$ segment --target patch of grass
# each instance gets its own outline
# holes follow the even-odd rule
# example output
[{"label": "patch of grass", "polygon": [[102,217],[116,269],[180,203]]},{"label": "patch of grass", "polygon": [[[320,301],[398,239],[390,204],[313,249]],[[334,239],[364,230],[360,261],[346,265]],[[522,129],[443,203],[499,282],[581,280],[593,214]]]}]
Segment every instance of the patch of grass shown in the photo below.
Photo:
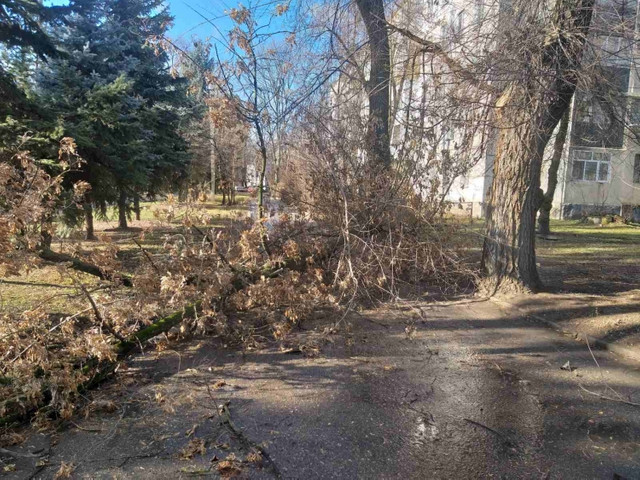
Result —
[{"label": "patch of grass", "polygon": [[[42,306],[49,312],[68,314],[75,313],[89,306],[86,297],[74,287],[72,279],[68,276],[61,275],[57,268],[50,266],[46,266],[20,276],[10,277],[0,279],[0,311],[7,313],[19,313]],[[98,278],[75,271],[72,273],[89,289],[98,283]]]},{"label": "patch of grass", "polygon": [[[196,208],[204,208],[207,213],[215,218],[225,219],[237,217],[239,215],[243,216],[248,214],[248,207],[251,199],[250,195],[243,193],[236,193],[236,204],[232,206],[221,205],[222,199],[222,195],[216,195],[215,198],[210,198],[203,202],[195,202]],[[164,201],[155,201],[153,202],[140,202],[141,212],[141,221],[157,221],[158,219],[153,212],[168,204]],[[117,224],[118,214],[117,207],[112,206],[107,209],[107,222]],[[186,211],[186,204],[178,201],[176,204],[178,212]],[[178,218],[174,223],[179,222]],[[132,223],[136,223],[134,219]]]},{"label": "patch of grass", "polygon": [[[111,221],[107,222],[97,220],[95,224],[98,241],[82,241],[84,235],[83,226],[61,238],[55,238],[52,246],[54,250],[61,250],[67,242],[80,241],[80,249],[86,253],[105,249],[108,243],[116,243],[119,251],[118,256],[122,262],[122,271],[130,273],[134,267],[141,262],[148,261],[140,248],[133,240],[138,240],[148,254],[153,255],[159,253],[166,236],[182,231],[181,220],[177,217],[170,225],[158,219],[153,212],[166,206],[166,202],[142,202],[141,222],[134,221],[130,222],[131,230],[115,231],[117,224],[117,209],[109,208],[108,215]],[[8,313],[18,313],[43,305],[46,311],[60,313],[76,313],[89,305],[84,295],[78,293],[70,277],[61,275],[56,266],[48,266],[14,277],[0,278],[0,311]],[[213,224],[207,227],[224,228],[232,219],[246,217],[249,213],[250,196],[246,194],[236,194],[237,205],[225,206],[220,205],[223,196],[217,195],[214,201],[195,204],[200,208],[204,208],[213,218]],[[98,283],[97,278],[73,271],[89,289]],[[153,231],[147,233],[141,238],[142,229],[153,227]],[[178,202],[178,215],[187,208]]]},{"label": "patch of grass", "polygon": [[622,261],[626,261],[640,256],[640,228],[621,224],[611,224],[604,226],[582,223],[575,221],[564,221],[556,220],[551,223],[552,236],[557,237],[556,241],[537,240],[538,252],[541,256],[561,257],[570,257],[581,256],[585,257],[616,258]]}]

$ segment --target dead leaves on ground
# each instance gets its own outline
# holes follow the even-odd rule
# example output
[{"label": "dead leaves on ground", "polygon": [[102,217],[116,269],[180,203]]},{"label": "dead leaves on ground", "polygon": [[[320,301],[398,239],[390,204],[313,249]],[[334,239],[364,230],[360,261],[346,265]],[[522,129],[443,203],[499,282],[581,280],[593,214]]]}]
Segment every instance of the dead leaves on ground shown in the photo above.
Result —
[{"label": "dead leaves on ground", "polygon": [[62,462],[60,467],[54,476],[54,480],[60,480],[70,478],[72,474],[76,467],[73,463],[68,463]]},{"label": "dead leaves on ground", "polygon": [[205,440],[201,438],[193,438],[187,445],[180,453],[180,458],[183,460],[188,460],[192,459],[195,455],[205,455],[207,451],[206,447]]},{"label": "dead leaves on ground", "polygon": [[239,461],[234,453],[230,453],[224,460],[218,462],[217,467],[216,467],[219,474],[224,478],[228,478],[236,476],[242,474],[242,463]]}]

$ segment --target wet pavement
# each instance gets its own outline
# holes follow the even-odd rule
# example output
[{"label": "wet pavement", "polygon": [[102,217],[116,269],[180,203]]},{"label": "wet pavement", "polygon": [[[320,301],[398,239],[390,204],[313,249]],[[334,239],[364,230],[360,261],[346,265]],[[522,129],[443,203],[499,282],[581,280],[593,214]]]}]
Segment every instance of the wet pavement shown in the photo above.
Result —
[{"label": "wet pavement", "polygon": [[[327,320],[309,323],[287,340],[293,346],[303,346],[286,354],[274,348],[244,354],[224,348],[213,340],[192,341],[175,350],[137,357],[120,375],[121,382],[113,382],[94,394],[97,406],[114,399],[112,411],[95,412],[55,435],[34,433],[19,451],[47,451],[49,463],[38,466],[30,457],[13,460],[16,471],[4,473],[9,478],[52,478],[63,461],[76,465],[72,478],[188,478],[236,473],[240,478],[367,479],[407,478],[412,479],[587,479],[640,478],[640,406],[640,365],[594,350],[527,320],[516,317],[492,302],[470,300],[452,304],[408,304],[355,316],[335,334],[325,332]],[[238,470],[219,469],[220,461],[232,455]],[[256,450],[263,461],[250,461]],[[194,453],[192,445],[205,445]],[[318,350],[318,356],[304,355]]]}]

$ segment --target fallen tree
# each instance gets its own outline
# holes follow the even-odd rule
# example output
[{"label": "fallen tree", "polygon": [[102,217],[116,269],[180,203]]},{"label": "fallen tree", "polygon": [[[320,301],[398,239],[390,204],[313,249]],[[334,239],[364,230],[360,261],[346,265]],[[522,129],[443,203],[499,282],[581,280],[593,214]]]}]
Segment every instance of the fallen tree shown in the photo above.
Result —
[{"label": "fallen tree", "polygon": [[[171,330],[185,321],[204,314],[206,310],[222,310],[228,299],[233,295],[268,279],[275,279],[293,271],[302,272],[313,263],[298,257],[277,262],[268,261],[266,265],[254,270],[228,265],[234,272],[223,292],[215,298],[198,300],[180,309],[157,319],[129,336],[124,340],[110,343],[110,348],[112,355],[104,360],[96,356],[76,361],[75,371],[83,380],[77,387],[77,392],[81,393],[96,386],[113,375],[119,363],[140,346]],[[33,402],[33,393],[19,393],[0,403],[0,428],[28,419],[40,409],[45,409],[49,414],[53,413],[65,416],[64,412],[60,412],[55,406],[47,409],[53,399],[56,386],[45,383],[38,396],[38,402]],[[10,377],[0,377],[3,385],[10,385],[14,383]],[[109,331],[112,340],[116,340],[113,332]],[[222,256],[218,250],[215,255]]]},{"label": "fallen tree", "polygon": [[133,282],[131,277],[123,273],[111,274],[107,273],[102,269],[96,265],[89,263],[67,254],[56,252],[50,249],[41,249],[38,254],[41,259],[55,263],[68,263],[71,268],[84,273],[95,276],[103,280],[116,281],[127,287],[133,287]]}]

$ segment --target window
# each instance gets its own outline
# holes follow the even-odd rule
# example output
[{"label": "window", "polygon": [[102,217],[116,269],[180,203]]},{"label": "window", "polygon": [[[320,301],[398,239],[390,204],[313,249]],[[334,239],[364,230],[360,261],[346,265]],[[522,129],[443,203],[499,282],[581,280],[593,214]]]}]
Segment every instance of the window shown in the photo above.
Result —
[{"label": "window", "polygon": [[482,23],[484,19],[484,1],[486,0],[476,0],[476,12],[475,10],[476,16],[476,22],[478,23]]},{"label": "window", "polygon": [[577,150],[573,152],[573,157],[571,175],[572,180],[595,182],[608,182],[610,175],[610,154],[602,152],[598,152],[583,150]]},{"label": "window", "polygon": [[628,104],[628,116],[629,126],[635,127],[640,126],[640,100],[635,98],[629,99]]},{"label": "window", "polygon": [[600,128],[607,128],[612,124],[609,116],[605,111],[599,100],[593,97],[593,95],[586,95],[578,101],[576,109],[576,121],[594,125]]},{"label": "window", "polygon": [[635,95],[640,95],[640,66],[636,65],[635,60],[631,68],[632,85],[631,86],[630,92]]},{"label": "window", "polygon": [[634,163],[633,178],[633,183],[640,183],[640,154],[636,154],[635,157]]},{"label": "window", "polygon": [[597,39],[596,42],[604,52],[613,55],[618,55],[621,51],[623,47],[623,37],[615,36],[604,36]]}]

